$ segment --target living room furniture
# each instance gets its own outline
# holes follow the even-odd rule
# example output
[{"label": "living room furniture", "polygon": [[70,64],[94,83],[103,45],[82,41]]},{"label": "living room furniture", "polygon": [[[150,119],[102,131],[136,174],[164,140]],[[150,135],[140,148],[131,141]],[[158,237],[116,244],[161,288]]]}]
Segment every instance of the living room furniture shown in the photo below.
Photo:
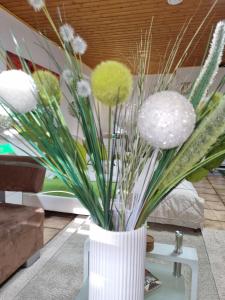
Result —
[{"label": "living room furniture", "polygon": [[5,191],[16,191],[37,193],[37,192],[41,191],[45,175],[45,168],[41,167],[35,160],[29,157],[11,156],[0,155],[0,209],[0,285],[22,265],[29,266],[40,257],[40,250],[43,245],[43,230],[44,212],[42,208],[36,208],[19,205],[5,203],[5,199],[4,195]]},{"label": "living room furniture", "polygon": [[202,228],[204,221],[204,199],[198,196],[198,194],[191,182],[184,180],[173,190],[172,190],[158,206],[149,217],[149,221],[155,223],[167,224],[185,227],[196,229]]},{"label": "living room furniture", "polygon": [[18,191],[36,193],[40,192],[42,189],[46,171],[44,167],[37,163],[33,158],[26,156],[2,155],[0,155],[0,191]]},{"label": "living room furniture", "polygon": [[[168,224],[196,229],[202,228],[204,220],[204,199],[198,196],[197,192],[192,184],[185,180],[177,186],[160,204],[150,216],[148,221],[155,223]],[[65,192],[67,191],[67,187],[59,179],[55,178],[53,174],[47,174],[43,190],[39,194],[29,193],[24,193],[22,202],[27,206],[41,207],[46,210],[63,212],[68,213],[72,213],[84,215],[88,215],[88,211],[80,204],[79,200]],[[95,182],[95,176],[93,170],[90,168],[89,173],[90,178]],[[21,153],[20,149],[14,148],[17,154]],[[13,198],[15,196],[11,194],[9,198]],[[24,148],[23,143],[19,147]],[[29,148],[25,150],[29,152]]]},{"label": "living room furniture", "polygon": [[[183,300],[198,300],[198,257],[197,252],[195,248],[187,247],[183,247],[183,252],[177,255],[174,251],[174,245],[155,243],[153,252],[147,253],[146,260],[146,269],[150,270],[162,283],[160,288],[145,296],[145,300],[160,300],[164,299]],[[185,286],[184,277],[173,277],[173,266],[171,265],[160,263],[157,261],[164,262],[175,262],[184,264],[188,265],[191,269],[191,280],[189,284],[190,291],[187,291]],[[88,260],[89,242],[88,239],[85,243],[84,254],[84,273],[83,278],[84,283],[78,295],[74,300],[88,300]],[[153,259],[155,260],[155,262],[149,261]]]},{"label": "living room furniture", "polygon": [[[185,180],[177,186],[160,204],[150,216],[148,221],[155,223],[168,224],[198,229],[202,227],[204,220],[204,199],[198,196],[197,192],[191,183]],[[88,211],[80,204],[79,200],[67,193],[67,187],[59,179],[55,178],[50,179],[46,178],[43,190],[41,193],[35,194],[27,193],[23,195],[23,204],[33,206],[43,207],[44,209],[69,213],[88,215]]]}]

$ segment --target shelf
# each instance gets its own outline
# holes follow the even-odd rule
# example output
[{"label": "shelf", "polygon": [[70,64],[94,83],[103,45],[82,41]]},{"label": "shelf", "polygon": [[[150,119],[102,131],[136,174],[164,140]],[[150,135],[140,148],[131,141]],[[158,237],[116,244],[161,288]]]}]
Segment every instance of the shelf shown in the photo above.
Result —
[{"label": "shelf", "polygon": [[157,264],[149,262],[148,264],[147,262],[146,268],[152,272],[152,274],[156,276],[162,283],[162,285],[157,289],[152,292],[145,297],[145,300],[164,300],[168,299],[177,300],[187,300],[186,296],[185,295],[185,285],[183,276],[179,278],[174,277],[172,274],[173,270],[172,265],[169,265]]},{"label": "shelf", "polygon": [[[185,296],[185,288],[184,279],[183,277],[177,278],[175,278],[172,274],[172,266],[170,265],[159,264],[148,262],[147,263],[146,268],[150,270],[162,283],[162,286],[155,290],[151,293],[145,296],[145,300],[163,300],[167,299],[180,300],[188,300]],[[88,300],[88,282],[86,281],[81,289],[79,295],[73,300]]]}]

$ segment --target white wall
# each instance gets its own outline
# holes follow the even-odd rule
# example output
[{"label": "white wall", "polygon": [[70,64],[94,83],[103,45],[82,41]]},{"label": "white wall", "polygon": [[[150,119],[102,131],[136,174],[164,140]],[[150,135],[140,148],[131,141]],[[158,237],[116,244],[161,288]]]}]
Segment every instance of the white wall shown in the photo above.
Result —
[{"label": "white wall", "polygon": [[[201,69],[200,67],[188,67],[184,68],[179,68],[176,74],[176,78],[178,85],[179,86],[180,86],[184,83],[188,83],[189,82],[193,83],[194,81],[197,77]],[[225,76],[225,68],[223,67],[219,68],[219,69],[214,81],[209,90],[209,93],[215,90],[223,77]],[[224,86],[221,90],[221,92],[225,93],[225,88]]]},{"label": "white wall", "polygon": [[[23,50],[22,56],[27,59],[31,59],[35,64],[38,64],[55,72],[58,73],[57,67],[51,60],[43,49],[36,44],[40,44],[46,46],[51,52],[55,58],[63,69],[65,62],[63,53],[60,47],[32,29],[0,7],[0,47],[7,51],[11,52],[16,53],[15,44],[13,40],[13,34]],[[69,115],[66,101],[62,100],[61,108],[72,134],[76,135],[77,131],[76,120]],[[87,66],[83,64],[83,73],[88,76],[90,76],[91,69]],[[1,60],[0,67],[0,71],[6,69],[6,63]],[[69,94],[66,90],[65,85],[62,85],[62,89],[64,94],[69,98]]]},{"label": "white wall", "polygon": [[[183,84],[189,85],[190,84],[191,85],[197,77],[201,69],[201,67],[183,67],[185,68],[180,68],[178,69],[174,78],[169,88],[172,90],[175,90],[182,93],[181,88]],[[146,85],[146,89],[145,87],[146,92],[146,96],[151,93],[154,92],[154,89],[157,84],[159,75],[155,74],[153,74],[147,76]],[[215,90],[223,77],[225,76],[225,68],[221,67],[218,72],[214,81],[209,91]],[[225,93],[225,87],[223,87],[222,92]]]}]

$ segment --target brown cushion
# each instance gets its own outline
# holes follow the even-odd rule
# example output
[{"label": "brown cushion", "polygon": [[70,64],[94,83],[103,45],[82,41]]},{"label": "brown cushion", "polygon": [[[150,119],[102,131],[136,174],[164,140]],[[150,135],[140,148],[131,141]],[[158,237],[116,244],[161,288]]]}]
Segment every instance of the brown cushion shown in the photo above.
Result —
[{"label": "brown cushion", "polygon": [[43,246],[43,229],[44,213],[43,209],[39,208],[26,207],[22,205],[4,204],[0,204],[0,275],[0,284],[8,278],[12,274],[22,265],[26,262],[26,260],[30,257]]},{"label": "brown cushion", "polygon": [[46,170],[31,157],[22,156],[0,155],[0,190],[7,191],[17,191],[39,193],[42,189]]}]

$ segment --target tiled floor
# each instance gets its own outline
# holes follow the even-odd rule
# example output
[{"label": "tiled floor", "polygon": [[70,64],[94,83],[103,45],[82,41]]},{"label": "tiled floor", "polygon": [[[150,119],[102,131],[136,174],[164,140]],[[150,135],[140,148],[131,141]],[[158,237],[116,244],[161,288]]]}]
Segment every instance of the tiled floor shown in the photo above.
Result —
[{"label": "tiled floor", "polygon": [[46,211],[45,213],[44,230],[44,244],[45,244],[49,241],[57,234],[74,219],[75,215],[74,214],[70,214],[54,212],[50,212]]},{"label": "tiled floor", "polygon": [[194,185],[198,192],[200,197],[205,198],[205,222],[204,226],[217,229],[225,229],[225,177],[221,175],[211,175],[199,182],[194,184]]}]

